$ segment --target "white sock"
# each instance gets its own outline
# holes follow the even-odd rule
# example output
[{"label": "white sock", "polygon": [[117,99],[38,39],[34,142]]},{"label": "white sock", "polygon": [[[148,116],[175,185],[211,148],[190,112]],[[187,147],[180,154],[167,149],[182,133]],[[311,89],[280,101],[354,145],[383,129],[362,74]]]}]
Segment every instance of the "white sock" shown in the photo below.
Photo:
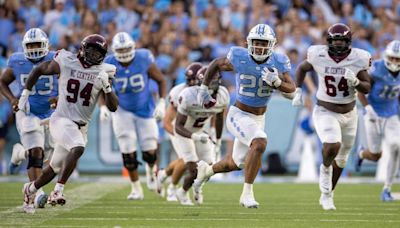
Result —
[{"label": "white sock", "polygon": [[364,159],[364,150],[361,150],[359,153],[359,158]]},{"label": "white sock", "polygon": [[64,184],[58,183],[57,182],[54,188],[55,191],[59,191],[59,192],[63,193],[64,188]]},{"label": "white sock", "polygon": [[213,165],[209,166],[206,168],[206,174],[209,178],[210,177],[215,174],[214,173],[212,166]]},{"label": "white sock", "polygon": [[32,185],[31,183],[29,187],[29,192],[32,193],[36,193],[38,190],[35,186],[33,181]]},{"label": "white sock", "polygon": [[178,185],[175,185],[171,183],[168,185],[168,188],[173,189],[177,189],[178,187]]},{"label": "white sock", "polygon": [[245,183],[244,182],[243,189],[243,194],[251,194],[252,196],[253,192],[253,184]]},{"label": "white sock", "polygon": [[140,180],[135,181],[131,182],[131,188],[133,192],[134,188],[136,190],[140,190],[141,189],[141,185]]}]

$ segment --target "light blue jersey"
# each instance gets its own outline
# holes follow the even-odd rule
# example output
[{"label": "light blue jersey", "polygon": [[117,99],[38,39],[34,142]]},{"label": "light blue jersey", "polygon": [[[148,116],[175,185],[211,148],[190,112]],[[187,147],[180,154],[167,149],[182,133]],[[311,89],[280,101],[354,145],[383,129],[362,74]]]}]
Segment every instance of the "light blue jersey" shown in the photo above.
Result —
[{"label": "light blue jersey", "polygon": [[371,91],[368,96],[368,100],[369,104],[373,107],[374,111],[381,117],[389,117],[398,114],[399,106],[400,82],[400,73],[397,74],[397,78],[393,76],[386,67],[383,60],[378,60],[373,62],[370,74],[374,81],[372,86]]},{"label": "light blue jersey", "polygon": [[[43,75],[39,77],[37,82],[33,87],[29,96],[30,112],[41,119],[48,118],[52,114],[54,110],[50,108],[49,98],[58,96],[58,82],[57,75]],[[51,51],[40,61],[35,63],[32,62],[26,58],[23,52],[18,52],[11,55],[9,59],[7,67],[12,69],[16,81],[18,85],[18,98],[25,86],[25,83],[32,69],[41,63],[45,61],[51,61],[56,53]]]},{"label": "light blue jersey", "polygon": [[115,92],[119,99],[119,106],[126,110],[131,112],[140,117],[147,118],[152,117],[155,105],[150,89],[148,70],[151,64],[154,63],[154,58],[151,52],[146,49],[135,49],[135,55],[130,65],[127,67],[122,66],[116,59],[114,55],[107,56],[104,62],[115,65],[117,69],[115,78],[113,85]]},{"label": "light blue jersey", "polygon": [[236,99],[246,105],[253,107],[265,107],[269,101],[274,88],[267,85],[262,79],[261,74],[264,67],[276,68],[280,74],[291,71],[290,62],[286,55],[273,52],[271,56],[269,56],[268,60],[261,64],[256,63],[249,54],[247,49],[240,47],[232,47],[228,53],[227,57],[233,66],[236,73]]}]

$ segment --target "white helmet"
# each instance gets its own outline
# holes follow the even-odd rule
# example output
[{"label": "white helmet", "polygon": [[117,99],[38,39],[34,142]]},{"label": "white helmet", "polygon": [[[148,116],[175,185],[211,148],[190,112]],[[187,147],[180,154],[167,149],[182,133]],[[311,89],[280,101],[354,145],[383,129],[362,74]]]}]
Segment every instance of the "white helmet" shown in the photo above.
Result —
[{"label": "white helmet", "polygon": [[[30,28],[25,34],[23,38],[22,44],[24,52],[26,58],[36,60],[44,57],[48,54],[49,50],[49,41],[47,36],[45,32],[38,28]],[[32,44],[30,43],[40,43],[40,47],[34,48],[28,48],[28,44]]]},{"label": "white helmet", "polygon": [[[120,62],[124,63],[129,62],[134,58],[135,52],[135,43],[129,34],[125,32],[119,32],[113,37],[112,44],[111,48],[118,62]],[[130,48],[131,50],[127,52],[120,52],[117,50],[123,49],[127,49],[125,48]]]},{"label": "white helmet", "polygon": [[[259,61],[263,61],[271,55],[276,43],[276,39],[275,34],[271,27],[265,24],[258,24],[252,28],[249,33],[247,37],[248,52],[255,60]],[[253,40],[263,40],[268,41],[268,43],[266,47],[260,46],[253,46]],[[262,49],[262,54],[256,54],[255,48],[260,49]]]},{"label": "white helmet", "polygon": [[398,40],[392,40],[387,46],[384,53],[384,61],[386,68],[393,72],[397,72],[400,71],[400,62],[394,62],[389,59],[391,57],[400,59],[400,41]]}]

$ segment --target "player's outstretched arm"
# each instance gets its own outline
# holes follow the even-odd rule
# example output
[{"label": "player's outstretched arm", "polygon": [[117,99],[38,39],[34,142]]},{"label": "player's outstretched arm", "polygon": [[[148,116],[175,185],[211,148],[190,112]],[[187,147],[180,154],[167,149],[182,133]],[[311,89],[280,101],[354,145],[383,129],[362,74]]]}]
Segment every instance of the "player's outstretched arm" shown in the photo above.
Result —
[{"label": "player's outstretched arm", "polygon": [[358,91],[362,93],[367,94],[370,92],[371,86],[370,77],[367,71],[366,70],[362,70],[357,74],[357,78],[359,79],[359,84],[355,87]]},{"label": "player's outstretched arm", "polygon": [[282,92],[287,93],[291,93],[295,92],[296,87],[295,84],[291,78],[288,72],[284,72],[280,78],[281,79],[281,83],[279,87],[277,89],[281,91]]},{"label": "player's outstretched arm", "polygon": [[59,65],[56,61],[52,60],[51,61],[47,61],[40,64],[30,72],[29,76],[26,82],[25,89],[29,90],[29,92],[36,83],[38,79],[41,75],[49,75],[60,74],[60,69]]},{"label": "player's outstretched arm", "polygon": [[104,99],[106,107],[112,112],[115,112],[117,110],[119,103],[119,102],[118,98],[114,92],[105,93],[103,90],[102,92],[104,95]]},{"label": "player's outstretched arm", "polygon": [[188,117],[186,117],[188,116],[178,112],[176,117],[175,126],[175,132],[180,135],[187,138],[191,138],[192,133],[184,127],[184,126],[186,122]]},{"label": "player's outstretched arm", "polygon": [[170,104],[167,109],[166,114],[163,120],[163,124],[164,128],[169,134],[174,135],[173,125],[172,123],[175,118],[177,113],[173,105],[171,104]]},{"label": "player's outstretched arm", "polygon": [[212,79],[212,78],[217,72],[222,71],[233,71],[234,69],[233,65],[230,62],[228,58],[224,57],[223,58],[219,58],[215,59],[210,63],[204,76],[203,83],[201,83],[207,86],[209,85]]},{"label": "player's outstretched arm", "polygon": [[160,98],[165,98],[166,94],[166,81],[163,75],[156,65],[154,63],[152,64],[151,64],[148,70],[148,73],[150,77],[151,78],[157,82],[159,89],[159,94]]},{"label": "player's outstretched arm", "polygon": [[9,86],[15,79],[15,77],[11,68],[6,68],[1,76],[0,81],[0,93],[6,97],[10,102],[12,106],[14,112],[17,112],[18,110],[18,99],[14,96],[9,87]]},{"label": "player's outstretched arm", "polygon": [[313,66],[306,60],[304,60],[297,68],[295,73],[296,81],[296,87],[302,87],[307,71],[308,72],[313,70]]},{"label": "player's outstretched arm", "polygon": [[224,116],[225,116],[224,112],[225,110],[221,112],[216,114],[215,126],[216,132],[216,138],[218,142],[221,139],[223,130],[224,122]]}]

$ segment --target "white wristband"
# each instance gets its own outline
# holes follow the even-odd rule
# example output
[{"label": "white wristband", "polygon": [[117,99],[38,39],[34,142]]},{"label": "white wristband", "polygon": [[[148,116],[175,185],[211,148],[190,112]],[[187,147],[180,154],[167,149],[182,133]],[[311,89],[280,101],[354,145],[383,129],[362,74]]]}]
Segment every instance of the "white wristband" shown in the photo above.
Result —
[{"label": "white wristband", "polygon": [[21,96],[29,96],[30,92],[30,90],[26,89],[24,89],[21,94]]}]

